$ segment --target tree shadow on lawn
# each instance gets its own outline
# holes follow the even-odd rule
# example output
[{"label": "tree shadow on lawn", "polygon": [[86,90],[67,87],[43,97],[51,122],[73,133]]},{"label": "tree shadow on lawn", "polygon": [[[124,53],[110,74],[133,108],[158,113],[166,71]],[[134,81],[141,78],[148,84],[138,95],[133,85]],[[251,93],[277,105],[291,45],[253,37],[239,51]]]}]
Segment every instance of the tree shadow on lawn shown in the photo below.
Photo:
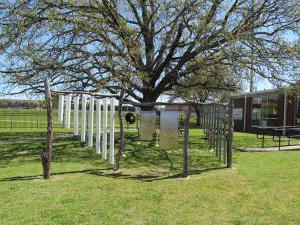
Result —
[{"label": "tree shadow on lawn", "polygon": [[[125,173],[121,171],[115,171],[111,168],[93,169],[69,171],[56,173],[51,173],[51,176],[56,176],[60,175],[81,173],[94,176],[105,177],[115,179],[136,180],[146,182],[150,182],[162,180],[175,179],[182,178],[182,151],[152,150],[145,150],[142,146],[140,149],[136,149],[128,154],[130,155],[122,160],[122,168],[125,168],[127,172]],[[192,152],[190,159],[190,164],[189,175],[196,175],[215,170],[223,169],[225,168],[211,153],[206,155],[201,155],[196,152]],[[0,182],[11,181],[17,181],[40,180],[42,179],[42,175],[34,175],[32,176],[18,176],[0,179]],[[105,167],[109,164],[103,160],[99,164],[99,156],[97,155],[95,160],[97,160],[97,167],[100,165]],[[87,158],[88,162],[92,162],[88,153],[83,152],[78,154],[84,154],[81,159]],[[64,162],[66,161],[62,155],[61,157],[53,161],[60,162]],[[60,146],[60,150],[65,149],[64,145]],[[146,168],[146,171],[140,170],[141,167]],[[75,158],[75,160],[80,160],[79,158]],[[57,148],[56,151],[60,151]]]},{"label": "tree shadow on lawn", "polygon": [[[125,174],[121,172],[106,173],[105,171],[108,170],[112,170],[110,169],[97,169],[93,170],[87,170],[69,171],[65,172],[51,173],[51,177],[50,180],[55,176],[69,174],[84,174],[102,177],[110,178],[115,179],[136,180],[146,182],[150,182],[162,180],[177,179],[185,178],[183,178],[182,173],[179,173],[167,176],[149,175],[135,175]],[[33,175],[31,176],[19,176],[11,177],[0,179],[0,182],[19,181],[41,180],[43,180],[42,175]],[[202,174],[202,173],[211,171],[216,170],[224,169],[226,167],[219,167],[217,168],[209,168],[202,170],[194,170],[189,172],[189,175],[197,175]]]},{"label": "tree shadow on lawn", "polygon": [[[87,170],[52,173],[52,175],[57,175],[83,173],[97,176],[101,176],[116,179],[128,179],[149,182],[160,180],[179,178],[182,177],[182,172],[183,156],[182,149],[174,150],[164,150],[157,147],[155,141],[145,142],[132,141],[126,145],[126,155],[121,162],[121,167],[133,173],[129,174],[118,171],[108,173],[107,171],[112,169],[108,162],[101,159],[101,156],[95,154],[94,149],[82,147],[85,146],[78,140],[56,140],[53,145],[53,155],[52,162],[61,163],[73,163],[84,162],[99,168],[99,166],[106,169],[91,169]],[[32,143],[26,143],[8,146],[4,149],[0,151],[0,167],[6,167],[10,161],[14,160],[18,163],[29,163],[36,162],[40,163],[40,152],[45,146],[45,142],[36,142]],[[218,160],[213,153],[192,149],[195,148],[205,148],[205,143],[198,137],[194,138],[192,137],[190,141],[190,175],[194,175],[225,168]],[[41,179],[41,175],[33,176],[18,176],[9,178],[5,178],[0,181],[16,181]],[[136,138],[134,134],[130,134],[126,137],[132,140]],[[118,143],[114,148],[118,149]]]},{"label": "tree shadow on lawn", "polygon": [[[42,175],[33,175],[31,176],[19,176],[11,177],[0,179],[0,182],[11,181],[22,181],[35,180],[39,180],[43,179]],[[71,171],[63,172],[51,173],[51,176],[62,175],[69,174],[86,173],[95,172],[95,170],[80,170],[76,171]],[[101,173],[103,173],[102,171]]]},{"label": "tree shadow on lawn", "polygon": [[[40,156],[45,147],[46,143],[43,141],[33,141],[31,142],[21,143],[7,144],[1,145],[0,156],[0,168],[4,168],[8,166],[13,161],[19,164],[41,162]],[[65,140],[55,140],[53,143],[53,147],[52,162],[62,162],[66,163],[84,161],[89,163],[93,163],[97,164],[99,161],[99,155],[94,154],[94,152],[89,148],[85,147],[85,144],[81,143],[80,140],[73,140],[67,139]]]}]

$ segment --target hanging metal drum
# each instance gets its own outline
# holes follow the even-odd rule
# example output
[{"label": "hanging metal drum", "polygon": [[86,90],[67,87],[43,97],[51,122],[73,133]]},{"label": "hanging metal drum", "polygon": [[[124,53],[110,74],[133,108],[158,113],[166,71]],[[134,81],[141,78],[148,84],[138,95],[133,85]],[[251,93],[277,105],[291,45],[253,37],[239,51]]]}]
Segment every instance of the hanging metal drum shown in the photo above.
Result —
[{"label": "hanging metal drum", "polygon": [[161,149],[171,150],[174,149],[178,149],[178,126],[179,112],[177,111],[162,111],[160,115],[160,145]]},{"label": "hanging metal drum", "polygon": [[154,111],[141,111],[140,118],[140,139],[143,140],[152,140],[154,137],[155,139],[156,127],[156,112]]}]

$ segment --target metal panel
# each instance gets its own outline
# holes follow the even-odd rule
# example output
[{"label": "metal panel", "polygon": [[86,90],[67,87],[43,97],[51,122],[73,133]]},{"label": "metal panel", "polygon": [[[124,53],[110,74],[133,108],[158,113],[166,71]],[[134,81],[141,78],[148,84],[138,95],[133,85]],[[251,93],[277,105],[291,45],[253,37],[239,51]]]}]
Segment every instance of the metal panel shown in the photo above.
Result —
[{"label": "metal panel", "polygon": [[152,140],[154,137],[155,132],[156,134],[156,112],[154,111],[141,111],[140,118],[140,139],[145,140]]},{"label": "metal panel", "polygon": [[160,113],[160,147],[163,149],[178,149],[178,126],[179,112],[177,111],[165,111]]}]

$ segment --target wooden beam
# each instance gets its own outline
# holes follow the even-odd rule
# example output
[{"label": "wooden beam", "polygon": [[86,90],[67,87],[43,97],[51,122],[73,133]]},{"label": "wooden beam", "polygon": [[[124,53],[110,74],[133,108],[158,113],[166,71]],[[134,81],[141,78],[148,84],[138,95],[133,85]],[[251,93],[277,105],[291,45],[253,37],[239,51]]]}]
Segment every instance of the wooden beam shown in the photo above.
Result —
[{"label": "wooden beam", "polygon": [[84,94],[96,97],[104,97],[102,98],[111,97],[118,97],[121,95],[117,94],[101,94],[93,92],[85,91],[74,91],[70,90],[58,91],[51,90],[52,95],[65,94]]},{"label": "wooden beam", "polygon": [[123,99],[125,92],[124,90],[121,90],[119,102],[118,109],[118,113],[120,128],[120,142],[118,151],[116,155],[116,170],[120,169],[120,166],[121,158],[125,148],[124,128],[124,127],[122,115],[122,109]]}]

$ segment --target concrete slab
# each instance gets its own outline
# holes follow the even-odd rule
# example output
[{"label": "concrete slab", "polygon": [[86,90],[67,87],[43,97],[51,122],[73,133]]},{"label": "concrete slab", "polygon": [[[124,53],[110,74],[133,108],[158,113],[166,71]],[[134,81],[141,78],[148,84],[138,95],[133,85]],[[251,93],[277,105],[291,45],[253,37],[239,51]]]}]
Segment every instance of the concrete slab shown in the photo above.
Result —
[{"label": "concrete slab", "polygon": [[[275,151],[279,151],[279,147],[267,147],[263,148],[259,147],[237,147],[232,149],[246,152],[266,152]],[[300,145],[293,145],[291,146],[282,146],[280,149],[280,151],[299,151],[300,149]]]}]

